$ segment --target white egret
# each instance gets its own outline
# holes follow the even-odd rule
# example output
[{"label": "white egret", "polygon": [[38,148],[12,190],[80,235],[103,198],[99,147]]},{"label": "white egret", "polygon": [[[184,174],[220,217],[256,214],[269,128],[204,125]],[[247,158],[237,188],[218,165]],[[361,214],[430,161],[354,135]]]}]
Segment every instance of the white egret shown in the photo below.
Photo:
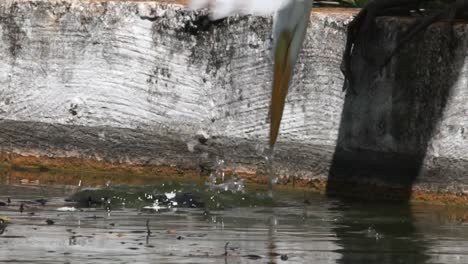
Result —
[{"label": "white egret", "polygon": [[273,20],[273,52],[274,62],[271,103],[270,132],[270,137],[269,144],[272,149],[277,139],[283,112],[285,100],[295,64],[304,40],[312,6],[312,0],[191,0],[190,7],[194,9],[208,8],[210,13],[210,18],[214,20],[235,14],[269,15],[275,13]]}]

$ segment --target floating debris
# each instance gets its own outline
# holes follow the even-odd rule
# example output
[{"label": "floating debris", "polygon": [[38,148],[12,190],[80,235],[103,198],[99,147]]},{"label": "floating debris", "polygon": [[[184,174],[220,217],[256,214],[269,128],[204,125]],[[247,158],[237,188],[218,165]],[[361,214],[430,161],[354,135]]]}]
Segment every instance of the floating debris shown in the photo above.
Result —
[{"label": "floating debris", "polygon": [[52,225],[56,223],[53,221],[54,220],[48,219],[45,221],[47,225]]},{"label": "floating debris", "polygon": [[35,200],[35,201],[43,206],[45,206],[45,204],[49,201],[46,199],[39,199]]},{"label": "floating debris", "polygon": [[171,200],[169,199],[174,199],[176,197],[176,193],[174,192],[167,192],[169,193],[165,193],[165,195],[167,198],[167,199]]},{"label": "floating debris", "polygon": [[78,210],[74,207],[61,207],[56,209],[57,211],[68,212],[74,212]]},{"label": "floating debris", "polygon": [[262,257],[258,255],[253,254],[250,254],[242,256],[245,257],[249,259],[254,260],[262,259]]},{"label": "floating debris", "polygon": [[197,208],[205,206],[201,199],[201,195],[187,192],[177,192],[179,184],[174,186],[177,188],[173,188],[163,185],[152,187],[128,187],[114,186],[103,188],[90,188],[82,189],[65,200],[68,202],[73,202],[77,203],[77,207],[92,207],[103,206],[108,210],[115,207],[131,207],[142,208],[152,210],[160,210],[175,207],[186,207]]}]

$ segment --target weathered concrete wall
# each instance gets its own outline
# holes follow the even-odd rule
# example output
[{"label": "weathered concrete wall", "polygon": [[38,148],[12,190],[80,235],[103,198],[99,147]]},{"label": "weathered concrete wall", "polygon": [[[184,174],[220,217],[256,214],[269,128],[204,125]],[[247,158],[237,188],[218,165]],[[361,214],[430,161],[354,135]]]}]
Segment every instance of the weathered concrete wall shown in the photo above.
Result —
[{"label": "weathered concrete wall", "polygon": [[[208,23],[203,13],[195,13],[179,5],[137,1],[77,1],[17,0],[0,3],[0,147],[2,151],[38,156],[95,158],[108,161],[144,164],[173,164],[185,167],[205,166],[216,156],[221,156],[239,168],[254,171],[263,164],[262,149],[266,144],[268,129],[267,119],[271,76],[270,40],[271,18],[233,17],[217,23]],[[343,79],[339,69],[345,38],[345,26],[351,20],[352,12],[321,10],[312,13],[308,33],[288,98],[276,155],[277,165],[283,175],[326,179],[339,153],[350,151],[351,155],[360,155],[355,149],[397,155],[424,155],[416,186],[432,189],[447,188],[452,191],[462,191],[468,187],[468,105],[468,56],[468,25],[461,23],[455,29],[457,41],[455,75],[435,74],[428,69],[445,69],[435,65],[449,58],[438,47],[444,41],[436,36],[437,27],[422,37],[425,45],[410,45],[384,75],[373,75],[365,79],[357,95],[346,95],[341,91]],[[434,84],[449,82],[449,93],[439,115],[435,116],[427,96],[438,96]],[[385,30],[375,37],[388,48],[396,42],[395,20],[379,22]],[[418,136],[424,128],[411,126],[425,118],[425,113],[431,113],[426,123],[431,125],[429,136]],[[411,92],[412,89],[432,91],[421,97]],[[370,58],[378,52],[369,48]],[[411,113],[408,119],[400,120],[406,113]]]},{"label": "weathered concrete wall", "polygon": [[352,178],[360,181],[381,182],[389,182],[407,189],[407,196],[416,187],[441,191],[467,192],[468,162],[468,103],[468,25],[465,21],[455,25],[452,32],[448,24],[440,23],[433,25],[405,46],[391,62],[388,67],[381,69],[381,64],[411,21],[400,18],[383,18],[378,21],[372,35],[354,51],[356,58],[353,62],[356,95],[350,93],[346,96],[341,120],[339,137],[329,180],[340,180]]}]

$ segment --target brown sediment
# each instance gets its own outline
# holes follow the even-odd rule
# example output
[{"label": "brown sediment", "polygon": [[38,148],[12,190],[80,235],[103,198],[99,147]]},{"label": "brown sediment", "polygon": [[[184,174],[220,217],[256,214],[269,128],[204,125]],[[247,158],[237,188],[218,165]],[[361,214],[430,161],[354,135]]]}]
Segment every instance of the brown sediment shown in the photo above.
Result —
[{"label": "brown sediment", "polygon": [[[439,192],[417,189],[409,190],[405,188],[373,184],[350,182],[333,182],[334,192],[328,195],[335,196],[333,195],[339,196],[372,200],[377,200],[394,201],[407,202],[411,204],[423,204],[455,206],[461,206],[465,207],[468,206],[468,195],[461,193]],[[326,186],[326,184],[322,184],[321,186]]]},{"label": "brown sediment", "polygon": [[420,191],[413,191],[411,201],[415,203],[425,203],[443,205],[466,206],[468,206],[468,195],[464,194],[444,193],[439,193]]},{"label": "brown sediment", "polygon": [[[83,180],[83,185],[90,186],[103,186],[108,180],[116,184],[141,185],[165,180],[186,181],[194,181],[199,182],[205,180],[209,175],[196,169],[184,168],[168,165],[155,165],[147,166],[132,164],[113,163],[88,159],[66,158],[56,158],[28,156],[0,153],[0,177],[8,175],[10,182],[37,184],[53,184],[76,185],[79,180]],[[407,201],[413,204],[422,204],[461,206],[468,206],[468,195],[460,193],[434,192],[422,190],[414,190],[410,193],[406,190],[395,187],[380,186],[371,184],[364,184],[351,182],[334,183],[336,193],[328,195],[375,200],[384,200]],[[275,188],[281,190],[288,190],[298,192],[312,192],[326,194],[327,179],[322,178],[312,179],[293,177],[284,177],[279,179],[278,183]],[[266,185],[269,177],[255,171],[244,170],[235,172],[238,176],[245,180],[247,184]],[[232,174],[232,170],[226,169],[227,178]]]},{"label": "brown sediment", "polygon": [[[90,159],[68,158],[52,158],[43,156],[39,157],[35,156],[26,156],[15,154],[10,154],[0,153],[0,161],[13,167],[23,168],[27,170],[49,170],[53,169],[66,170],[94,170],[98,172],[100,171],[129,172],[145,174],[146,173],[159,173],[171,175],[182,173],[180,169],[175,166],[145,166],[133,164],[121,163],[112,163],[104,161],[99,161]],[[184,175],[190,174],[191,170],[184,170]]]},{"label": "brown sediment", "polygon": [[199,180],[201,176],[200,172],[194,169],[180,168],[176,166],[165,165],[155,166],[145,166],[132,164],[114,163],[87,159],[69,158],[56,158],[29,156],[23,156],[15,154],[10,154],[0,153],[0,174],[7,175],[12,182],[31,182],[39,180],[41,184],[53,184],[76,185],[80,179],[84,185],[91,186],[99,186],[110,180],[115,183],[121,184],[140,185],[159,179],[170,179],[179,181],[190,180]]}]

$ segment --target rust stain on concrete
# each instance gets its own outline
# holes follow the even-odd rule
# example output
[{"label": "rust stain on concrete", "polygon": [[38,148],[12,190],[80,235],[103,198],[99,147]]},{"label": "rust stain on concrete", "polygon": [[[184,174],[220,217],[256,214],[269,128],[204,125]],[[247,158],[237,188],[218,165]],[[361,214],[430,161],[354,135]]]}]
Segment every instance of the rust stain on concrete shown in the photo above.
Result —
[{"label": "rust stain on concrete", "polygon": [[[190,181],[204,181],[210,173],[197,170],[166,165],[162,166],[147,166],[128,164],[118,164],[94,160],[70,158],[57,158],[39,157],[2,153],[0,157],[0,176],[7,174],[14,181],[33,184],[54,184],[75,185],[79,179],[85,179],[87,185],[98,186],[104,185],[109,180],[117,184],[142,185],[163,180]],[[412,204],[422,204],[464,206],[468,206],[468,195],[464,194],[445,193],[441,192],[437,193],[418,190],[413,191],[410,197],[403,197],[406,193],[394,187],[379,186],[366,184],[347,183],[343,182],[336,196],[344,196],[352,198],[360,198],[376,200],[408,200]],[[285,190],[297,192],[309,192],[325,194],[327,179],[309,179],[290,177],[281,177],[275,187],[280,190]],[[234,173],[245,180],[247,184],[267,185],[268,177],[255,171],[244,170],[240,171],[225,170],[228,176]]]}]

